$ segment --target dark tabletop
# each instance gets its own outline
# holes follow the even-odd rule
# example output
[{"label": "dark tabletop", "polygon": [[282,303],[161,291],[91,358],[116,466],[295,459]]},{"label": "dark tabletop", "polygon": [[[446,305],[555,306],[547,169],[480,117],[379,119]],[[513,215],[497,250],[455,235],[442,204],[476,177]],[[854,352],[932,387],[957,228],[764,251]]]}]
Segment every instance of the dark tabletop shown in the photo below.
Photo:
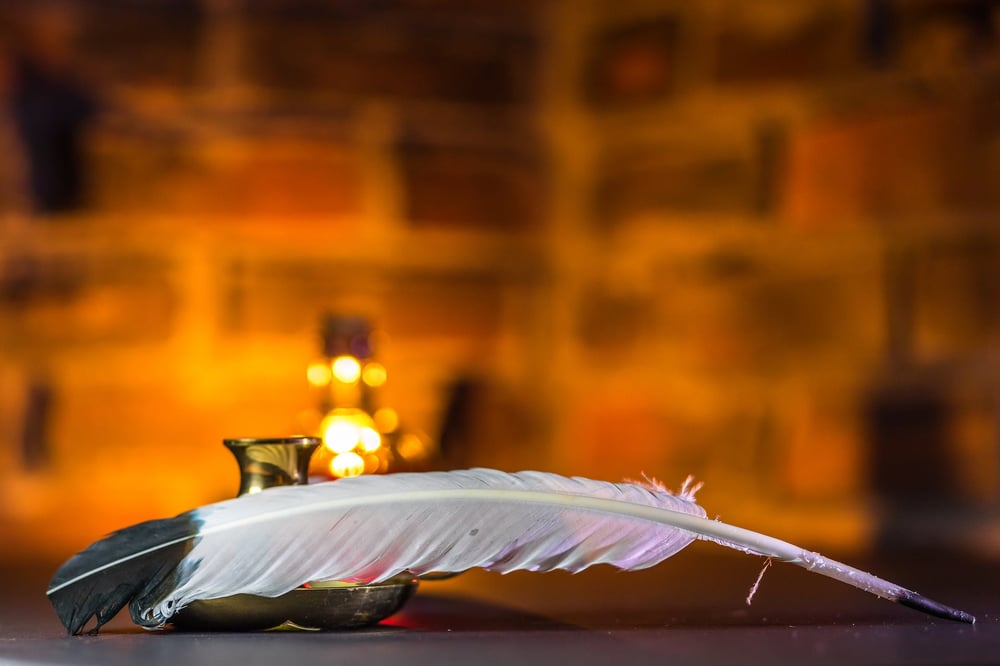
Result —
[{"label": "dark tabletop", "polygon": [[425,583],[401,613],[375,628],[336,632],[184,633],[142,631],[120,616],[95,636],[66,637],[43,594],[51,566],[8,566],[0,572],[5,592],[0,603],[0,664],[128,664],[186,666],[194,664],[452,664],[556,664],[560,666],[650,664],[1000,664],[1000,565],[959,554],[916,552],[867,558],[844,556],[846,560],[979,617],[975,626],[935,619],[783,563],[768,570],[750,608],[744,601],[763,561],[700,543],[649,571],[624,573],[601,567],[573,576],[561,573],[497,575],[474,571],[448,581]]}]

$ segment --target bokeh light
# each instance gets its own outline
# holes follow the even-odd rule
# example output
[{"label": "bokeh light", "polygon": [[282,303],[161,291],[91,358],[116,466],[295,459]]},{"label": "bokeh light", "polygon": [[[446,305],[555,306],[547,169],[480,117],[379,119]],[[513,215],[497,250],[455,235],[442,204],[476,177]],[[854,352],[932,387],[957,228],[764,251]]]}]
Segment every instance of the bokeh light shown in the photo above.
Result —
[{"label": "bokeh light", "polygon": [[375,452],[381,445],[381,436],[375,429],[368,427],[364,427],[359,429],[360,448],[367,453]]},{"label": "bokeh light", "polygon": [[387,379],[387,372],[385,368],[382,364],[375,362],[369,362],[364,367],[362,374],[362,378],[365,384],[371,387],[376,388],[384,385]]},{"label": "bokeh light", "polygon": [[333,475],[339,477],[348,477],[357,476],[365,472],[365,461],[359,454],[350,451],[337,454],[330,463],[330,470]]},{"label": "bokeh light", "polygon": [[422,438],[415,434],[409,433],[401,437],[397,447],[397,452],[400,457],[409,460],[416,460],[421,458],[427,453],[427,447]]},{"label": "bokeh light", "polygon": [[381,433],[390,433],[395,431],[399,426],[399,417],[397,411],[389,407],[384,407],[377,410],[374,415],[374,421],[377,431]]},{"label": "bokeh light", "polygon": [[317,387],[322,387],[330,384],[332,377],[332,371],[328,363],[322,361],[311,363],[307,369],[307,379],[310,384]]},{"label": "bokeh light", "polygon": [[332,372],[334,377],[339,381],[346,384],[352,384],[357,382],[361,374],[361,366],[358,360],[351,356],[342,356],[335,358],[332,362]]},{"label": "bokeh light", "polygon": [[367,451],[376,450],[380,444],[380,438],[374,427],[374,423],[371,417],[362,410],[353,408],[334,409],[324,420],[321,427],[325,447],[337,454],[348,452],[360,447]]}]

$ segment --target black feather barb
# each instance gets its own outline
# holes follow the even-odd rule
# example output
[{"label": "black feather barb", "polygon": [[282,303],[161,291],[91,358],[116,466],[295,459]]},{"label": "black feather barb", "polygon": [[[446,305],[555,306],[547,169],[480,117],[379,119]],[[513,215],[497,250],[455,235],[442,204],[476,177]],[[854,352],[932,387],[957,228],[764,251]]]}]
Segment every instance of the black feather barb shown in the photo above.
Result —
[{"label": "black feather barb", "polygon": [[95,543],[66,562],[55,574],[50,583],[47,595],[61,621],[70,635],[79,635],[94,617],[97,624],[88,632],[94,634],[128,603],[134,623],[147,625],[138,609],[149,606],[148,600],[158,597],[174,586],[177,566],[191,549],[200,524],[191,511],[173,518],[148,521],[118,531]]}]

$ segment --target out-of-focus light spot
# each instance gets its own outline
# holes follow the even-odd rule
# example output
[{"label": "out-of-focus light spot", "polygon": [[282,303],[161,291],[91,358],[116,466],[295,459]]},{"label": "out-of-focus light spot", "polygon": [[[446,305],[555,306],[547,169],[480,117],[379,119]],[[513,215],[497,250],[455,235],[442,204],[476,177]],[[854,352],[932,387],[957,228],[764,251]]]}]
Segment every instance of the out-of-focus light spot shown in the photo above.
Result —
[{"label": "out-of-focus light spot", "polygon": [[364,473],[370,474],[379,472],[382,468],[385,461],[377,455],[373,454],[368,454],[363,456],[364,462]]},{"label": "out-of-focus light spot", "polygon": [[254,494],[262,492],[262,488],[258,486],[251,486],[251,487],[247,489],[247,493],[245,494]]},{"label": "out-of-focus light spot", "polygon": [[399,418],[397,413],[393,408],[385,407],[377,410],[374,415],[374,420],[377,430],[382,433],[390,433],[396,430],[399,424]]},{"label": "out-of-focus light spot", "polygon": [[365,365],[362,374],[362,379],[367,386],[375,387],[379,387],[386,383],[387,377],[387,372],[384,366],[376,362],[370,362]]},{"label": "out-of-focus light spot", "polygon": [[422,439],[418,436],[413,434],[406,434],[400,440],[397,446],[397,451],[399,455],[405,459],[412,460],[418,459],[426,455],[426,446]]},{"label": "out-of-focus light spot", "polygon": [[331,364],[333,376],[339,381],[346,384],[352,384],[358,381],[361,374],[361,366],[358,360],[351,356],[341,356],[334,359]]},{"label": "out-of-focus light spot", "polygon": [[370,416],[362,410],[355,408],[340,408],[332,411],[325,418],[321,426],[325,447],[336,453],[344,453],[360,447],[367,451],[377,450],[381,443],[381,438],[374,428],[374,422]]},{"label": "out-of-focus light spot", "polygon": [[369,453],[377,450],[381,444],[381,436],[375,429],[368,427],[360,428],[360,444],[362,450]]},{"label": "out-of-focus light spot", "polygon": [[343,453],[353,450],[357,445],[359,441],[359,429],[357,425],[348,421],[332,420],[324,430],[323,436],[324,444],[327,448],[336,453]]},{"label": "out-of-focus light spot", "polygon": [[357,476],[361,474],[365,471],[365,460],[359,455],[351,451],[347,451],[339,454],[333,458],[330,464],[330,470],[332,474],[338,477],[346,477]]},{"label": "out-of-focus light spot", "polygon": [[309,365],[307,369],[307,379],[310,384],[314,386],[320,387],[329,385],[332,377],[332,372],[330,366],[325,362],[316,362]]}]

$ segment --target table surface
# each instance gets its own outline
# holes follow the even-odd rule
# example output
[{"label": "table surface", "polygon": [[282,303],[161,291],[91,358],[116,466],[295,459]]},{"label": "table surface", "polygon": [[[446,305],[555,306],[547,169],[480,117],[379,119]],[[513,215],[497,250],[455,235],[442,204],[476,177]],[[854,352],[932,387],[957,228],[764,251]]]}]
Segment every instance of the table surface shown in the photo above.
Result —
[{"label": "table surface", "polygon": [[1000,563],[976,560],[960,554],[920,552],[847,560],[943,602],[976,614],[975,626],[935,619],[786,564],[777,564],[766,573],[751,607],[743,601],[762,567],[762,560],[699,542],[667,562],[644,572],[623,573],[601,566],[576,575],[518,573],[504,576],[474,571],[445,582],[425,582],[403,611],[382,625],[362,630],[329,632],[186,633],[174,631],[145,632],[120,615],[97,636],[66,637],[43,594],[51,566],[5,566],[0,573],[5,592],[0,599],[0,664],[129,664],[185,666],[196,664],[409,664],[540,664],[617,666],[624,660],[679,664],[1000,664]]}]

